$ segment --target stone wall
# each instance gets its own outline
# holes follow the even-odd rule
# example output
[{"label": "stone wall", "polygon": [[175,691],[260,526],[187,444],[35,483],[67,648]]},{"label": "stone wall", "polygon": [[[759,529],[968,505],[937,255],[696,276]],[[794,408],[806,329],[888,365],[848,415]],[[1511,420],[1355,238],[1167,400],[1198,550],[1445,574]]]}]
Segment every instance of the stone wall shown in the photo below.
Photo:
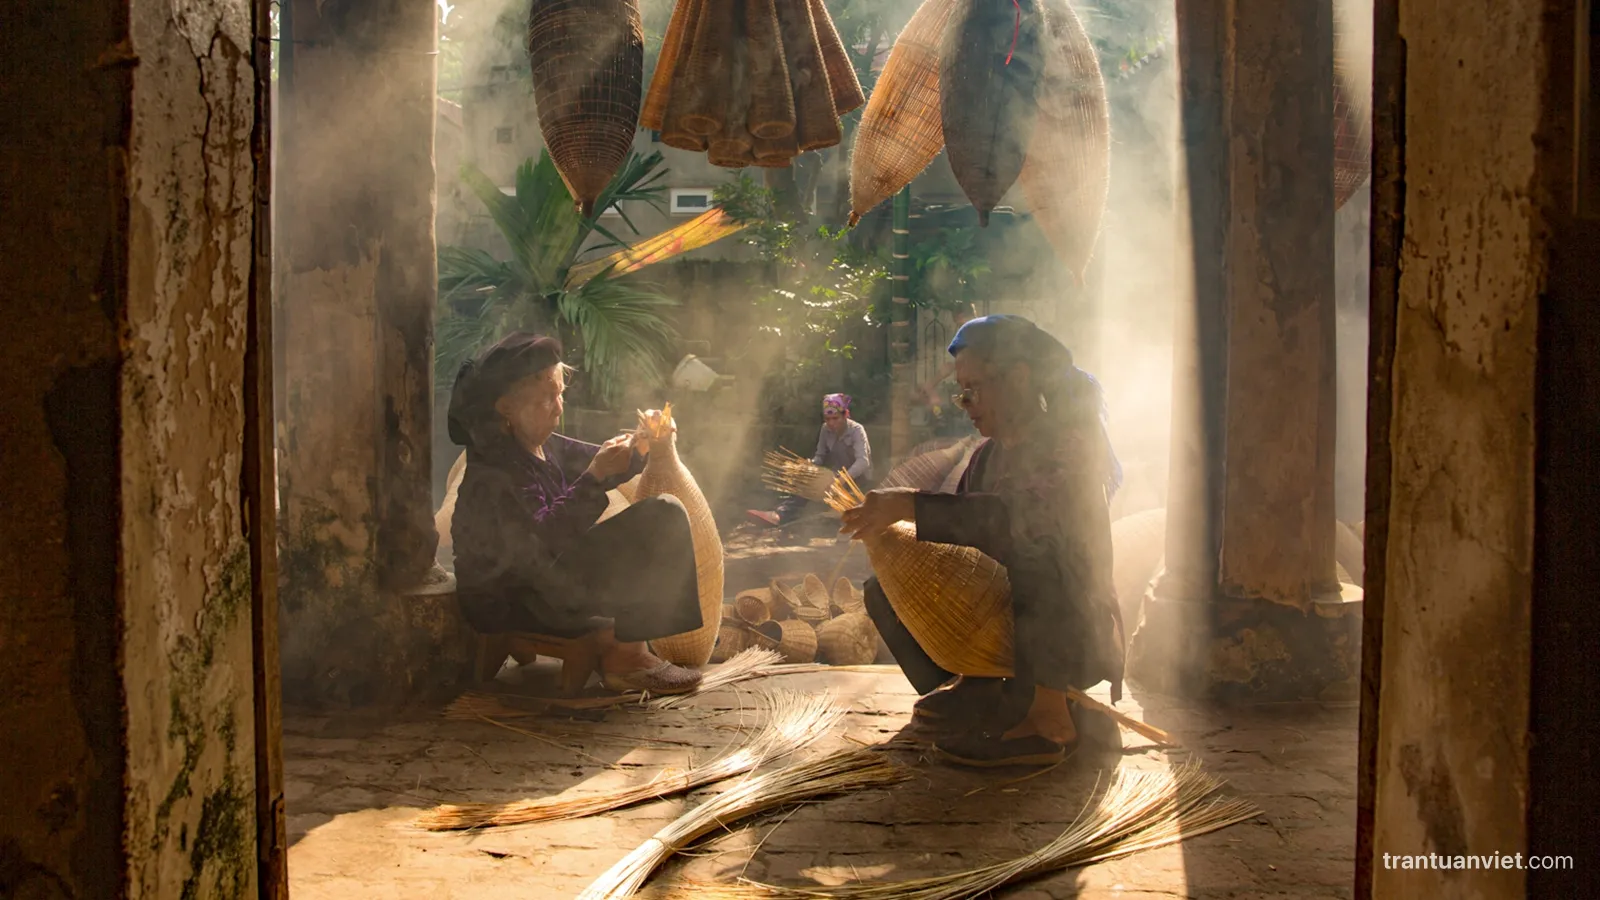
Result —
[{"label": "stone wall", "polygon": [[0,791],[9,809],[0,826],[0,896],[247,897],[257,893],[250,558],[246,538],[244,371],[255,246],[257,108],[252,5],[242,2],[28,3],[8,11],[0,120],[10,140],[0,182],[10,222],[0,238],[0,282],[8,286],[0,365],[0,507],[8,510],[0,529]]}]

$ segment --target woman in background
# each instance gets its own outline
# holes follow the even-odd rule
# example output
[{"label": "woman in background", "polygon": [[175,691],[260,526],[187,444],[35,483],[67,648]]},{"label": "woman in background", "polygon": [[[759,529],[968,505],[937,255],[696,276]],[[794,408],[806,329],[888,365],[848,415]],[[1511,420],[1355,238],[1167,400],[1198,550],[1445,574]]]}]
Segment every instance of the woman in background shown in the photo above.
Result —
[{"label": "woman in background", "polygon": [[1065,691],[1111,681],[1113,700],[1121,697],[1122,629],[1113,586],[1109,499],[1121,476],[1105,432],[1099,384],[1072,363],[1071,351],[1023,317],[997,315],[974,319],[960,328],[949,348],[961,390],[955,399],[984,438],[953,495],[891,489],[868,492],[865,504],[844,514],[843,529],[859,538],[901,521],[914,522],[919,540],[975,547],[1007,568],[1015,623],[1013,679],[972,678],[940,669],[899,618],[875,578],[866,583],[867,608],[902,670],[923,697],[915,706],[916,716],[956,726],[936,747],[956,762],[977,766],[1051,764],[1064,758],[1079,740],[1079,724],[1092,725],[1107,740],[1116,740],[1116,726],[1103,716],[1071,708]]},{"label": "woman in background", "polygon": [[600,671],[607,688],[664,694],[689,692],[699,684],[701,673],[665,662],[651,653],[646,642],[697,629],[702,623],[689,518],[678,500],[665,496],[642,500],[601,524],[595,524],[607,506],[606,492],[642,470],[643,460],[634,450],[632,434],[623,434],[597,446],[558,435],[568,370],[556,339],[515,332],[462,366],[452,393],[448,419],[450,438],[466,448],[466,464],[452,524],[458,594],[467,621],[480,633],[533,633],[563,637],[595,634],[601,650]]},{"label": "woman in background", "polygon": [[[812,464],[836,471],[845,471],[860,485],[864,486],[870,478],[872,466],[871,449],[865,428],[850,416],[851,396],[841,393],[832,393],[823,397],[823,422]],[[792,496],[787,498],[773,511],[749,510],[747,515],[764,524],[775,527],[789,523],[796,518],[807,502],[804,497]]]}]

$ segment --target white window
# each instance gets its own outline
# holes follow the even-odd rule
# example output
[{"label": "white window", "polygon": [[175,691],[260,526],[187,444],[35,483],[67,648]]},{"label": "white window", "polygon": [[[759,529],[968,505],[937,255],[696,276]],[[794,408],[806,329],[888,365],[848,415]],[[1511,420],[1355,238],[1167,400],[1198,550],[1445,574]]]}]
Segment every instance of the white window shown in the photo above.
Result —
[{"label": "white window", "polygon": [[680,188],[670,190],[670,210],[672,214],[681,215],[697,215],[705,212],[713,206],[713,190],[709,188]]}]

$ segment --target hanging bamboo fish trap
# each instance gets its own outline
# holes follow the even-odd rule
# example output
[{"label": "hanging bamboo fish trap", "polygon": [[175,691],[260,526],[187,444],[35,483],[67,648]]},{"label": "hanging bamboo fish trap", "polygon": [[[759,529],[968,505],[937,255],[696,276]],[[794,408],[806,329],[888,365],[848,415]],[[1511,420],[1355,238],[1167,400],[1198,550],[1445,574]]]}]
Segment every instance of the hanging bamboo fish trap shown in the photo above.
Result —
[{"label": "hanging bamboo fish trap", "polygon": [[980,227],[987,226],[989,214],[1018,179],[1034,129],[1037,106],[1036,94],[1043,71],[1044,15],[1038,0],[1016,0],[1009,5],[986,0],[959,0],[943,36],[939,79],[941,120],[947,156],[956,180],[976,210]]},{"label": "hanging bamboo fish trap", "polygon": [[797,496],[816,502],[823,502],[837,473],[817,465],[785,448],[764,453],[762,478],[765,485],[776,492]]},{"label": "hanging bamboo fish trap", "polygon": [[639,479],[635,500],[668,494],[677,498],[684,506],[690,521],[696,558],[696,568],[703,623],[698,630],[651,642],[654,651],[667,661],[686,666],[701,666],[708,661],[717,636],[723,599],[723,548],[711,510],[695,480],[678,455],[671,407],[668,403],[663,410],[639,414],[639,435],[649,449],[648,460]]},{"label": "hanging bamboo fish trap", "polygon": [[1365,183],[1371,171],[1371,123],[1372,113],[1371,56],[1362,57],[1361,50],[1370,46],[1370,33],[1365,41],[1351,36],[1359,26],[1348,20],[1347,4],[1335,3],[1334,8],[1333,35],[1334,51],[1334,175],[1335,209],[1342,207]]},{"label": "hanging bamboo fish trap", "polygon": [[830,665],[867,665],[873,662],[878,652],[879,635],[870,617],[863,612],[851,612],[836,617],[825,623],[816,630],[817,654],[819,660]]},{"label": "hanging bamboo fish trap", "polygon": [[821,0],[680,0],[674,9],[639,123],[660,133],[662,142],[677,149],[704,153],[713,165],[736,169],[749,166],[786,167],[802,152],[835,145],[842,139],[839,117],[865,102],[851,62]]},{"label": "hanging bamboo fish trap", "polygon": [[943,33],[955,6],[955,0],[924,0],[895,42],[858,125],[851,163],[850,195],[851,209],[849,224],[854,226],[862,216],[909,184],[933,162],[944,145],[939,96],[939,56]]},{"label": "hanging bamboo fish trap", "polygon": [[1038,92],[1039,104],[1033,134],[1019,178],[1032,215],[1068,270],[1081,285],[1097,241],[1109,189],[1110,157],[1109,115],[1106,90],[1096,50],[1076,13],[1066,0],[1045,0],[1047,19],[1043,78]]},{"label": "hanging bamboo fish trap", "polygon": [[[875,574],[894,611],[921,646],[941,668],[957,674],[984,677],[1008,677],[1012,674],[1014,625],[1010,600],[1010,585],[1004,567],[975,549],[917,540],[914,526],[899,522],[884,532],[867,537],[864,541]],[[865,497],[846,472],[835,484],[828,503],[841,512],[864,503]]]},{"label": "hanging bamboo fish trap", "polygon": [[532,69],[532,84],[541,132],[555,165],[584,216],[593,215],[595,203],[628,156],[639,120],[643,71],[643,31],[635,0],[532,0],[526,45]]}]

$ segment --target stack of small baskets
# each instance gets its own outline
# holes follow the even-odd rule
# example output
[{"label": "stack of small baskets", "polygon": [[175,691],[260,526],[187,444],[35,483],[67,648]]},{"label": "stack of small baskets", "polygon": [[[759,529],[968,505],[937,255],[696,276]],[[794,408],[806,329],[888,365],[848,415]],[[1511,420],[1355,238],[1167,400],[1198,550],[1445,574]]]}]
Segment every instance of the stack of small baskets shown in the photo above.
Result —
[{"label": "stack of small baskets", "polygon": [[723,661],[752,646],[777,650],[787,662],[802,663],[818,661],[832,665],[868,665],[887,655],[873,623],[866,612],[862,590],[842,576],[836,580],[830,592],[818,575],[808,574],[798,583],[786,583],[784,579],[773,579],[767,587],[745,590],[723,607],[722,623],[711,661]]}]

